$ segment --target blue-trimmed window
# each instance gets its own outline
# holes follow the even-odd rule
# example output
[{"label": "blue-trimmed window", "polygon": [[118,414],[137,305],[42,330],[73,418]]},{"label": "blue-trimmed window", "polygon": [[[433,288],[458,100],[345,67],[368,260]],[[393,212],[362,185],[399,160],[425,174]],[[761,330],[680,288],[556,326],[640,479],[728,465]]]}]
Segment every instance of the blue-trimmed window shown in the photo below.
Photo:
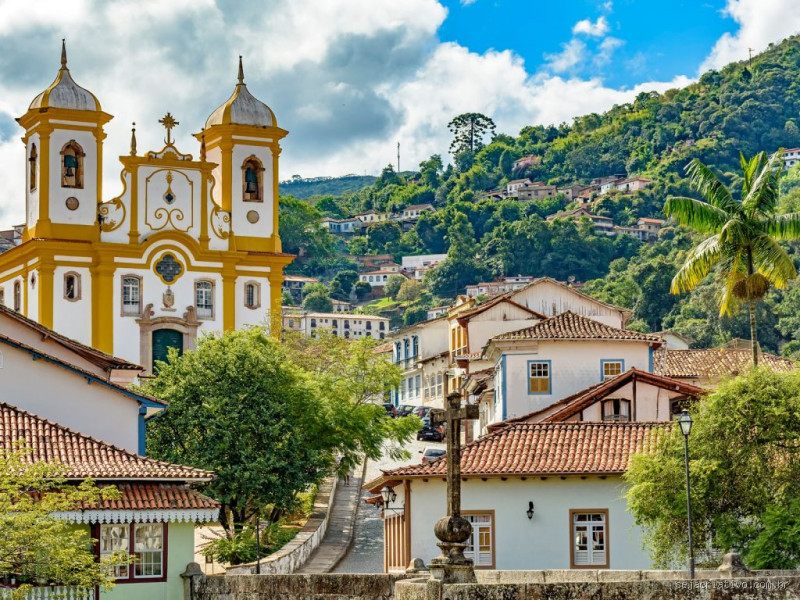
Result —
[{"label": "blue-trimmed window", "polygon": [[601,380],[603,381],[617,376],[621,374],[625,371],[624,360],[622,359],[603,359],[601,362]]},{"label": "blue-trimmed window", "polygon": [[546,360],[540,361],[528,361],[528,390],[529,394],[543,394],[548,395],[552,393],[552,378],[551,361]]}]

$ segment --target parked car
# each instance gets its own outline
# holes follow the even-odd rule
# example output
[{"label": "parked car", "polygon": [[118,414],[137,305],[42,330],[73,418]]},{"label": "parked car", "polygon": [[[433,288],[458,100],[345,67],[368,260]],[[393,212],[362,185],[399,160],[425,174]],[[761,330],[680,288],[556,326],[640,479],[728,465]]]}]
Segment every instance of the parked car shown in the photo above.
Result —
[{"label": "parked car", "polygon": [[399,417],[404,417],[408,416],[412,414],[416,406],[412,405],[405,404],[398,406],[396,416]]},{"label": "parked car", "polygon": [[395,406],[390,402],[386,402],[382,404],[384,405],[383,406],[386,411],[387,415],[392,418],[396,417],[397,415],[397,410]]},{"label": "parked car", "polygon": [[430,407],[422,406],[421,405],[414,408],[413,413],[420,418],[423,419],[429,416],[431,409]]},{"label": "parked car", "polygon": [[421,461],[423,464],[434,460],[446,454],[446,449],[432,446],[427,446],[421,451],[422,455]]},{"label": "parked car", "polygon": [[422,419],[423,425],[417,434],[417,440],[428,440],[442,442],[445,437],[445,428],[443,424],[431,425],[430,418],[431,417],[427,416]]}]

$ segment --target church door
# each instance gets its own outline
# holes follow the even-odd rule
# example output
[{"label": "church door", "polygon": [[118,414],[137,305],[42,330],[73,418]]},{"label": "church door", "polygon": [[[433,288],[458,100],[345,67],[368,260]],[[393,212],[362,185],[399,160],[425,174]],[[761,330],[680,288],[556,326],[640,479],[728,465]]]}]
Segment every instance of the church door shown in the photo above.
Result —
[{"label": "church door", "polygon": [[152,332],[152,363],[153,373],[156,373],[156,361],[167,361],[169,348],[177,348],[179,355],[183,353],[183,334],[178,331],[170,329],[159,329]]}]

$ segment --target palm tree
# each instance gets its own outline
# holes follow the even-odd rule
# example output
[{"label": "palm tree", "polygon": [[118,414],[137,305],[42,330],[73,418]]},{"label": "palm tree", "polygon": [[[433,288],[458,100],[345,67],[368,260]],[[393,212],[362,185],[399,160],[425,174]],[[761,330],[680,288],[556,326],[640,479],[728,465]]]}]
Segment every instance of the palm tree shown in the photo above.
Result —
[{"label": "palm tree", "polygon": [[794,263],[777,241],[800,239],[800,213],[777,214],[779,168],[781,164],[780,152],[769,157],[763,151],[748,160],[740,153],[743,181],[741,198],[735,198],[713,171],[696,158],[685,168],[692,187],[705,197],[705,201],[684,197],[669,197],[665,203],[664,213],[698,232],[711,235],[691,249],[683,265],[672,280],[670,291],[674,294],[689,292],[699,285],[716,266],[723,288],[720,303],[720,316],[733,314],[743,301],[749,308],[753,363],[758,365],[758,350],[755,303],[765,295],[771,285],[780,289],[786,288],[788,282],[796,276]]}]

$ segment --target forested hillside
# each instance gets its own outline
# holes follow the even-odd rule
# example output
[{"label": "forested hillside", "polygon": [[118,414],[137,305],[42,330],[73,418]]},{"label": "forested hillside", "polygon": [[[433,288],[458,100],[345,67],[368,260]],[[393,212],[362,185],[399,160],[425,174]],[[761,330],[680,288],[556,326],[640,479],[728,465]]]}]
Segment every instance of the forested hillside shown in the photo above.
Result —
[{"label": "forested hillside", "polygon": [[279,186],[280,195],[292,195],[298,198],[307,198],[320,195],[338,195],[359,190],[373,183],[377,177],[365,175],[347,175],[340,177],[323,177],[307,179],[297,179],[281,182]]},{"label": "forested hillside", "polygon": [[[462,292],[465,285],[508,275],[549,276],[586,283],[585,289],[602,299],[635,309],[635,327],[652,330],[671,327],[707,346],[747,335],[747,317],[719,320],[715,303],[716,286],[710,281],[685,297],[670,296],[669,283],[696,235],[667,225],[656,243],[643,243],[630,235],[600,236],[588,220],[546,219],[550,215],[575,206],[563,192],[543,199],[487,198],[487,191],[503,189],[508,180],[526,178],[563,187],[610,175],[642,176],[652,180],[646,189],[625,193],[613,191],[592,198],[591,213],[611,218],[617,226],[631,226],[641,217],[665,218],[661,210],[669,195],[695,196],[684,177],[684,167],[695,157],[707,164],[735,188],[740,187],[739,151],[746,155],[800,145],[800,38],[792,37],[747,61],[704,74],[698,82],[683,89],[640,94],[632,103],[618,106],[603,114],[586,115],[559,126],[528,125],[516,136],[495,132],[490,115],[473,117],[467,129],[455,119],[451,124],[454,140],[450,157],[435,155],[420,163],[418,173],[398,175],[389,165],[373,184],[354,192],[301,199],[282,197],[281,233],[285,251],[301,255],[289,270],[328,279],[355,266],[345,255],[393,254],[397,262],[406,254],[447,253],[449,259],[425,275],[424,286],[405,307],[418,309],[443,303]],[[775,351],[800,335],[800,287],[786,292],[772,291],[759,310],[764,312],[759,336],[765,347]],[[392,220],[370,225],[351,237],[334,236],[318,226],[321,217],[345,218],[370,210],[396,213],[406,207],[430,202],[437,210],[423,214],[409,230]],[[782,180],[783,210],[800,206],[800,176],[791,170]],[[515,160],[533,156],[524,167],[514,169]]]}]

